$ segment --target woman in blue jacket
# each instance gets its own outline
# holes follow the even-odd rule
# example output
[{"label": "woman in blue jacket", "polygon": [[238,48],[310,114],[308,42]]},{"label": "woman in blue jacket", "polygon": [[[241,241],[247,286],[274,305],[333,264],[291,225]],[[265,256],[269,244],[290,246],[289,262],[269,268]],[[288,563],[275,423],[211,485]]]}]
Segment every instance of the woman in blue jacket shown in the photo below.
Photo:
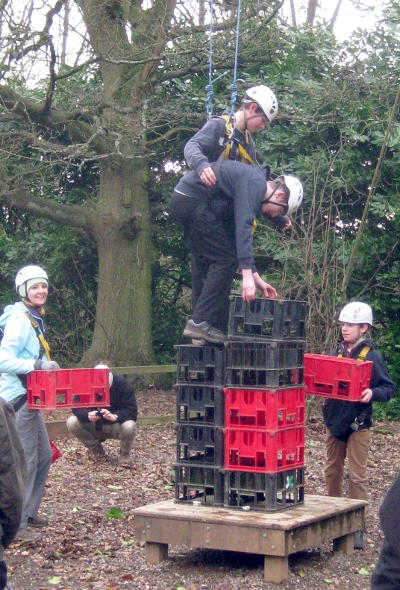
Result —
[{"label": "woman in blue jacket", "polygon": [[43,418],[39,410],[31,410],[27,409],[26,375],[34,370],[59,370],[59,365],[50,359],[50,350],[45,338],[46,327],[43,320],[44,308],[48,293],[48,278],[46,272],[40,267],[31,265],[22,268],[17,274],[15,281],[16,292],[22,300],[6,307],[0,319],[0,328],[2,336],[0,347],[0,396],[14,407],[16,414],[16,426],[24,451],[27,467],[27,480],[21,521],[17,539],[24,541],[32,541],[37,537],[27,527],[38,527],[47,525],[47,520],[37,516],[51,462],[51,453],[49,440]]}]

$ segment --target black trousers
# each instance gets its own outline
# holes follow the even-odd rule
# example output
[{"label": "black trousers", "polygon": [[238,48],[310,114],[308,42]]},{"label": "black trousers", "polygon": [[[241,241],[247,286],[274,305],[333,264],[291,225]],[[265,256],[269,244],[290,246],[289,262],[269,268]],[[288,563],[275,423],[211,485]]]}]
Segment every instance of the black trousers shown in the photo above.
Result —
[{"label": "black trousers", "polygon": [[234,234],[233,230],[228,222],[217,218],[214,212],[205,204],[201,204],[187,214],[187,197],[178,193],[174,193],[172,201],[172,211],[175,218],[184,224],[186,241],[191,254],[192,292],[192,319],[196,324],[206,320],[214,327],[226,332],[228,327],[229,307],[229,297],[233,279],[238,265],[237,260]]}]

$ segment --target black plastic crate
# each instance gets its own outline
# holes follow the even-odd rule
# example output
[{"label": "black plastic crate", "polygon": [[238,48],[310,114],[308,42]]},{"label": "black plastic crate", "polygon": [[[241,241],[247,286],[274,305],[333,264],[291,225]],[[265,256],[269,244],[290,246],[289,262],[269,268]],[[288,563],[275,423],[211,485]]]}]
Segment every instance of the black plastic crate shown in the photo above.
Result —
[{"label": "black plastic crate", "polygon": [[175,473],[175,498],[177,502],[189,503],[198,502],[207,505],[222,505],[224,500],[224,471],[219,468],[212,467],[205,465],[198,465],[194,466],[178,463],[174,465]]},{"label": "black plastic crate", "polygon": [[222,428],[210,426],[201,426],[189,424],[177,424],[177,460],[179,463],[208,465],[217,466],[223,466],[224,456],[224,437]]},{"label": "black plastic crate", "polygon": [[199,346],[191,345],[176,345],[177,355],[177,383],[180,384],[224,385],[224,351],[222,346],[210,345]]},{"label": "black plastic crate", "polygon": [[231,296],[229,317],[228,340],[263,340],[267,339],[276,340],[305,340],[305,320],[307,312],[307,302],[299,301],[258,298],[247,304],[240,296]]},{"label": "black plastic crate", "polygon": [[202,425],[224,426],[224,411],[225,395],[222,387],[207,386],[199,385],[176,385],[177,419],[177,423],[187,422]]},{"label": "black plastic crate", "polygon": [[224,478],[225,482],[224,499],[224,505],[231,508],[247,509],[268,512],[278,511],[295,507],[304,503],[305,468],[302,467],[272,474],[226,471]]},{"label": "black plastic crate", "polygon": [[305,342],[298,341],[291,342],[285,341],[271,341],[261,342],[227,342],[225,349],[225,383],[227,387],[269,389],[299,385],[303,384]]}]

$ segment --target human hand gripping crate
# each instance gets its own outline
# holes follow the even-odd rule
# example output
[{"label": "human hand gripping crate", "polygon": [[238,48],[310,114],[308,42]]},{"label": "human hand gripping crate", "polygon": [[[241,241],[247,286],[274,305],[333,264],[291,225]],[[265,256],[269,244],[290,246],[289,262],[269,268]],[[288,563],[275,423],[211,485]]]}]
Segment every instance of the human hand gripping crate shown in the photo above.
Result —
[{"label": "human hand gripping crate", "polygon": [[370,386],[371,373],[373,364],[370,360],[362,362],[355,359],[316,354],[304,354],[304,379],[307,395],[316,395],[333,399],[338,399],[351,402],[360,401],[362,397],[362,392]]},{"label": "human hand gripping crate", "polygon": [[109,369],[91,369],[65,369],[53,371],[34,371],[27,375],[27,389],[28,409],[34,409],[53,410],[59,408],[96,407],[110,407],[110,400]]}]

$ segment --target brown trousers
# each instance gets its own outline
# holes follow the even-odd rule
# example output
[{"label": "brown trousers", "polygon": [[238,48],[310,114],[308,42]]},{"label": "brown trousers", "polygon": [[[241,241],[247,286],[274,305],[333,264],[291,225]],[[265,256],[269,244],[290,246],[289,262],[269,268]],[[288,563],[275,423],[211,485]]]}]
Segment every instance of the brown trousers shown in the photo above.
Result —
[{"label": "brown trousers", "polygon": [[371,433],[368,429],[353,432],[345,443],[340,441],[327,432],[326,443],[326,447],[327,459],[325,469],[325,476],[327,488],[327,492],[329,496],[342,496],[343,486],[344,467],[346,455],[348,459],[349,489],[349,497],[355,499],[360,499],[368,501],[367,463]]}]

